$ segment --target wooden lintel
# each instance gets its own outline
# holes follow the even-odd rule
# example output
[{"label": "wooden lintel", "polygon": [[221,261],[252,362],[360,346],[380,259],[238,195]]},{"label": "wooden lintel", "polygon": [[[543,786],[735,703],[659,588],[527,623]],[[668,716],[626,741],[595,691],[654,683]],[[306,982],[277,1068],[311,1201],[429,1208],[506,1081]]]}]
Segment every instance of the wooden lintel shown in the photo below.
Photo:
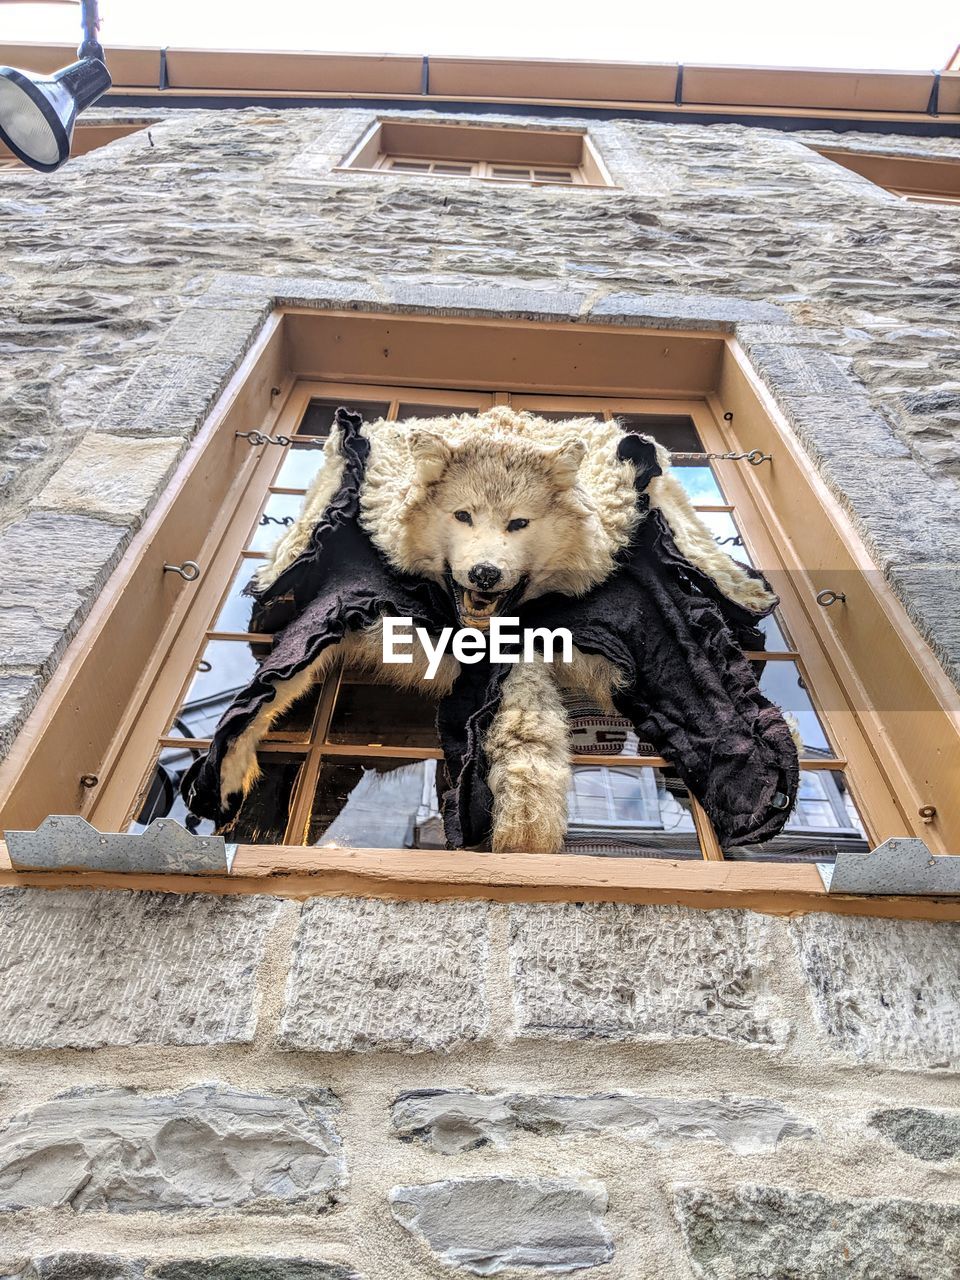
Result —
[{"label": "wooden lintel", "polygon": [[213,894],[263,894],[299,900],[317,896],[353,895],[380,898],[434,900],[469,898],[501,902],[524,901],[618,902],[636,904],[674,904],[697,909],[741,908],[772,915],[791,916],[813,912],[938,921],[960,921],[960,899],[881,896],[867,897],[827,894],[815,867],[808,864],[719,862],[639,858],[604,858],[576,855],[499,855],[461,851],[422,851],[240,845],[230,875],[197,875],[103,872],[64,869],[26,872],[12,870],[5,848],[0,847],[0,887],[90,889]]}]

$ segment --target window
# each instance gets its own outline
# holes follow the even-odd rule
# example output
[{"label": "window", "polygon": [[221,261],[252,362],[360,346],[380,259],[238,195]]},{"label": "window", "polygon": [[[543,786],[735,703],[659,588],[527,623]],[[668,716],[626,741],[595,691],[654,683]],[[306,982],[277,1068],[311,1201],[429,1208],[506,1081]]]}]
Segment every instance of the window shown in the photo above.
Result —
[{"label": "window", "polygon": [[820,149],[819,154],[885,188],[889,191],[912,202],[934,204],[960,204],[960,159],[931,158],[828,149]]},{"label": "window", "polygon": [[[76,126],[71,147],[71,154],[76,157],[101,148],[118,139],[141,131],[149,126],[150,121],[141,121],[134,124],[87,124],[81,123]],[[9,170],[25,171],[29,169],[0,142],[0,171]]]},{"label": "window", "polygon": [[[593,414],[651,434],[673,452],[677,474],[715,539],[747,563],[768,564],[756,519],[731,485],[727,474],[743,464],[708,459],[723,443],[705,405],[618,398],[530,396],[501,389],[484,395],[420,388],[304,382],[291,397],[289,447],[274,449],[264,462],[273,470],[253,520],[245,511],[226,535],[241,547],[213,604],[195,626],[202,638],[185,669],[168,668],[170,706],[139,788],[105,786],[100,800],[124,827],[141,830],[157,817],[187,818],[178,790],[181,776],[207,747],[214,727],[237,692],[249,682],[270,638],[245,630],[251,603],[242,593],[258,563],[298,513],[306,490],[322,462],[322,447],[338,404],[347,404],[368,419],[400,420],[482,410],[497,401],[559,420]],[[874,784],[867,742],[859,743],[859,768],[853,768],[831,729],[832,687],[815,688],[804,656],[793,642],[787,617],[795,607],[788,590],[782,609],[764,623],[767,639],[761,689],[795,719],[802,741],[803,786],[797,809],[781,835],[762,846],[719,848],[702,808],[651,745],[639,742],[629,723],[574,700],[568,708],[575,747],[567,852],[600,856],[831,861],[840,849],[868,849],[868,839],[850,785],[867,795]],[[242,843],[399,848],[443,848],[435,771],[441,753],[434,726],[435,706],[429,698],[379,685],[349,670],[339,670],[288,711],[266,738],[261,755],[262,781],[247,799],[232,838]],[[198,834],[211,834],[212,824],[201,823]]]},{"label": "window", "polygon": [[611,181],[586,133],[567,130],[552,131],[511,126],[383,121],[373,126],[346,160],[342,168],[422,176],[472,178],[487,181],[548,185],[609,186]]},{"label": "window", "polygon": [[[735,341],[719,335],[579,324],[295,310],[274,314],[64,659],[0,774],[0,827],[35,827],[50,813],[79,812],[102,830],[134,829],[163,812],[179,818],[176,777],[204,746],[224,705],[248,678],[270,637],[247,633],[241,587],[300,504],[337,405],[345,402],[368,417],[406,419],[507,404],[557,419],[595,414],[650,432],[672,450],[680,478],[718,542],[767,571],[783,602],[767,625],[761,687],[795,718],[803,744],[801,801],[782,835],[764,845],[721,848],[702,810],[669,766],[625,724],[580,701],[568,704],[574,766],[566,847],[558,857],[444,851],[436,797],[434,706],[341,669],[290,711],[262,744],[264,781],[242,813],[235,877],[282,872],[278,892],[316,892],[316,878],[403,893],[514,895],[565,897],[761,906],[770,910],[864,909],[863,899],[828,898],[816,865],[895,836],[919,835],[936,854],[960,849],[960,798],[954,784],[960,701],[921,643],[878,572],[868,572],[856,534],[814,473],[797,439],[771,408]],[[952,915],[950,903],[870,898],[869,913]],[[816,593],[840,584],[851,602],[841,616],[816,604]],[[775,463],[756,465],[708,456],[750,448],[771,454]],[[188,584],[162,567],[195,559],[204,573]],[[237,438],[256,424],[284,446]]]}]

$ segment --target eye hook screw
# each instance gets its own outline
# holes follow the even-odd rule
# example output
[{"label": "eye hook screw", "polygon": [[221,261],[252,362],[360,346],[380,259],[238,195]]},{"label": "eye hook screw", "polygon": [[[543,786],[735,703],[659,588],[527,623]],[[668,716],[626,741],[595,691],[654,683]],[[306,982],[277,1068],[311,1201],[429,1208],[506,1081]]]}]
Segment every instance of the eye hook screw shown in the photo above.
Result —
[{"label": "eye hook screw", "polygon": [[180,575],[184,580],[189,582],[196,581],[201,575],[202,570],[196,562],[192,560],[185,560],[182,565],[174,565],[166,563],[163,566],[164,573],[169,572],[174,572]]},{"label": "eye hook screw", "polygon": [[829,590],[822,590],[816,594],[816,602],[822,607],[829,607],[838,602],[846,603],[846,593]]}]

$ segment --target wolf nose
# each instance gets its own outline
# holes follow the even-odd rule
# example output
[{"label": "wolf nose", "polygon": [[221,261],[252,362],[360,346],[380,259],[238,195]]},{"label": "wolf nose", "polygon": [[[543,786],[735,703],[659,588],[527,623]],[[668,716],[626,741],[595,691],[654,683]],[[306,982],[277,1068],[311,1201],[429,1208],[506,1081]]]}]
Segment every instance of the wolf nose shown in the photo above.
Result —
[{"label": "wolf nose", "polygon": [[471,583],[483,591],[489,591],[499,582],[502,576],[501,570],[494,565],[487,563],[480,563],[475,565],[469,570],[468,577]]}]

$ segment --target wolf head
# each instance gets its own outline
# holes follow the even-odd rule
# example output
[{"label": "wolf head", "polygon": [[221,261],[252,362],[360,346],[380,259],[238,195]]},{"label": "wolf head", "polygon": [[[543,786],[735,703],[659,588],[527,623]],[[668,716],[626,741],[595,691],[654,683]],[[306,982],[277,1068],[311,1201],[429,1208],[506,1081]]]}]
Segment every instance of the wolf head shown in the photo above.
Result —
[{"label": "wolf head", "polygon": [[586,451],[584,443],[573,437],[550,447],[516,437],[473,436],[457,443],[429,429],[413,428],[408,438],[413,464],[413,482],[402,513],[405,555],[412,570],[447,583],[462,624],[484,629],[493,615],[509,613],[519,602],[566,586],[571,575],[590,553],[598,532],[594,506],[576,480]]}]

